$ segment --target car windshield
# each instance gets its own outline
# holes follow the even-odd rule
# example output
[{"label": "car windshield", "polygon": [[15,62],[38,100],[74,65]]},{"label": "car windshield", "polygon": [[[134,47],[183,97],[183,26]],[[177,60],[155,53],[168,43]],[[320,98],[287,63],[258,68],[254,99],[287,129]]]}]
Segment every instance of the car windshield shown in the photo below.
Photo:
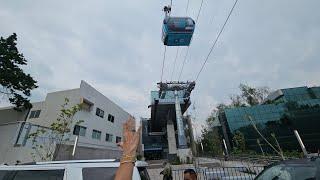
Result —
[{"label": "car windshield", "polygon": [[303,179],[301,180],[310,179],[316,179],[316,175],[317,169],[315,166],[309,166],[293,165],[295,166],[289,165],[291,166],[285,165],[276,165],[262,172],[262,174],[257,177],[257,180],[267,180],[265,179],[272,180],[298,180]]}]

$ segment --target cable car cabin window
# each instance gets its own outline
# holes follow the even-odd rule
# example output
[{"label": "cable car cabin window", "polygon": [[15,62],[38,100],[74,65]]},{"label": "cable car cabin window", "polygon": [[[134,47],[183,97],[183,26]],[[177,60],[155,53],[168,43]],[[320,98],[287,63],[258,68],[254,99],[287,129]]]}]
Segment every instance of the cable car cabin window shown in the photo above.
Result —
[{"label": "cable car cabin window", "polygon": [[164,20],[168,22],[163,24],[167,25],[169,31],[176,32],[191,32],[191,34],[194,30],[195,23],[194,22],[191,18],[183,18],[171,17],[168,20]]},{"label": "cable car cabin window", "polygon": [[165,17],[164,22],[162,30],[162,40],[165,46],[189,46],[191,41],[192,37],[195,27],[195,23],[191,18],[187,17]]}]

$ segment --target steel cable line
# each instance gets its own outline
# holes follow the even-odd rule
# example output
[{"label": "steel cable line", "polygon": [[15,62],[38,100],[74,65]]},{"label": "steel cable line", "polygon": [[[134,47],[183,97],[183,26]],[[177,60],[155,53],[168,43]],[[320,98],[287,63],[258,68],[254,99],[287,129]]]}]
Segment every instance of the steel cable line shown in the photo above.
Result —
[{"label": "steel cable line", "polygon": [[[184,67],[185,63],[186,63],[186,59],[187,59],[190,47],[190,44],[187,48],[187,49],[182,65],[179,75],[178,80],[179,81],[181,77]],[[195,24],[197,24],[201,11],[203,3],[203,0],[201,0],[201,2],[198,12],[195,22]],[[192,35],[190,42],[191,40],[192,42],[193,37]],[[188,1],[189,3],[189,0]]]},{"label": "steel cable line", "polygon": [[238,1],[239,0],[235,0],[235,2],[232,7],[222,27],[215,40],[207,56],[206,57],[206,58],[203,64],[202,65],[202,66],[196,77],[195,81],[198,81],[196,80],[200,77],[199,76],[207,62],[217,42],[227,23],[236,5]]},{"label": "steel cable line", "polygon": [[166,55],[166,46],[164,46],[164,50],[163,59],[162,65],[161,76],[161,81],[159,82],[162,82],[163,74],[164,67]]},{"label": "steel cable line", "polygon": [[189,1],[191,0],[187,0],[186,12],[184,13],[187,15],[189,5]]},{"label": "steel cable line", "polygon": [[176,56],[175,56],[173,68],[171,76],[171,82],[173,79],[173,75],[175,70],[176,62],[176,61],[178,57],[179,51],[179,45],[176,52]]},{"label": "steel cable line", "polygon": [[[163,77],[164,67],[166,56],[166,46],[164,46],[164,50],[163,59],[161,73],[161,81],[159,82],[162,82]],[[172,0],[170,0],[170,8],[172,7]],[[170,10],[169,15],[170,17],[171,13],[171,10]]]},{"label": "steel cable line", "polygon": [[[174,65],[171,77],[171,82],[173,79],[173,75],[175,70],[176,62],[178,56],[178,52],[180,48],[178,45],[177,49],[176,56],[175,55]],[[186,16],[187,16],[189,4],[190,0],[187,0],[186,11],[185,12]]]}]

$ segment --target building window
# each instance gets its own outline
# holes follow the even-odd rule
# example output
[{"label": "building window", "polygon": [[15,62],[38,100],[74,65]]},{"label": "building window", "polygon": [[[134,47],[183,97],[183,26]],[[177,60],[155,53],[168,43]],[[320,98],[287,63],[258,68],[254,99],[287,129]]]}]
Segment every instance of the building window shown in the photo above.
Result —
[{"label": "building window", "polygon": [[121,137],[118,137],[117,135],[116,139],[116,143],[122,142],[121,141]]},{"label": "building window", "polygon": [[96,115],[102,118],[104,117],[104,111],[99,108],[96,108]]},{"label": "building window", "polygon": [[87,128],[83,126],[75,125],[73,132],[74,136],[75,135],[85,136],[86,132],[86,130]]},{"label": "building window", "polygon": [[106,139],[104,139],[108,142],[112,142],[113,138],[113,135],[111,134],[106,133]]},{"label": "building window", "polygon": [[30,120],[32,118],[39,118],[41,110],[34,110],[30,112],[30,117],[29,115]]},{"label": "building window", "polygon": [[114,116],[110,114],[108,116],[108,121],[110,121],[110,122],[114,123]]},{"label": "building window", "polygon": [[80,104],[81,110],[87,111],[90,112],[91,111],[94,104],[88,100],[84,98],[81,98],[80,100]]},{"label": "building window", "polygon": [[92,133],[92,138],[94,139],[96,139],[100,140],[101,138],[101,131],[95,130],[93,130]]}]

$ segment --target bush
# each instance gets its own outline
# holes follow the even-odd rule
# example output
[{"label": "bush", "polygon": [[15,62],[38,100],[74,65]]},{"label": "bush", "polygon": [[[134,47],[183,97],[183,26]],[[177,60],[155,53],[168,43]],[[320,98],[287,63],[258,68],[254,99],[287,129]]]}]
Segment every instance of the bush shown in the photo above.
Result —
[{"label": "bush", "polygon": [[299,152],[298,150],[294,150],[292,151],[286,151],[284,152],[284,156],[290,158],[302,158],[304,156],[303,153],[304,152]]},{"label": "bush", "polygon": [[183,163],[181,162],[179,157],[175,157],[175,159],[171,161],[171,164],[174,165],[179,165]]}]

